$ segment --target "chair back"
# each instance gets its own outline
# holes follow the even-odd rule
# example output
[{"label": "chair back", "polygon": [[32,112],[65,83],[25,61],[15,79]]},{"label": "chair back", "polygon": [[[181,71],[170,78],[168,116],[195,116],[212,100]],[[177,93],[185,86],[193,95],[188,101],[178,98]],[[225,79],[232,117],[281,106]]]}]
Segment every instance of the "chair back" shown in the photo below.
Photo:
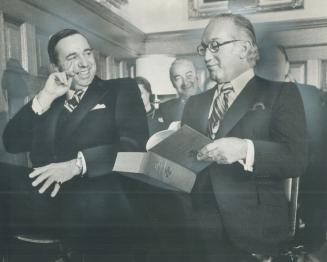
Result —
[{"label": "chair back", "polygon": [[299,185],[299,177],[294,177],[296,178],[289,178],[285,180],[285,193],[287,198],[289,202],[290,218],[289,236],[290,238],[294,236],[295,234],[297,222],[297,213],[298,205]]}]

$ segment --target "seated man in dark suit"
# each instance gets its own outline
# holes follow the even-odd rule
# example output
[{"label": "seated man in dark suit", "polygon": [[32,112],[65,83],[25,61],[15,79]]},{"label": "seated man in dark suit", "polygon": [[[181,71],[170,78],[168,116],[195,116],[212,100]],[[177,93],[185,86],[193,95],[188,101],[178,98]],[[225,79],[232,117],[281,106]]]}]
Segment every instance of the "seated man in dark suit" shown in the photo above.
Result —
[{"label": "seated man in dark suit", "polygon": [[78,234],[82,238],[87,239],[86,234],[97,238],[125,236],[126,240],[133,237],[131,228],[134,228],[135,215],[123,187],[128,186],[130,181],[124,180],[112,171],[117,152],[122,151],[144,151],[148,135],[145,111],[136,82],[131,79],[124,79],[103,81],[96,76],[96,64],[93,50],[85,36],[73,29],[65,29],[51,36],[48,46],[49,59],[56,72],[50,74],[42,90],[9,121],[3,135],[3,141],[7,151],[12,153],[29,152],[33,170],[17,168],[5,166],[1,169],[0,183],[2,220],[6,227],[21,232],[28,231],[37,232],[52,228],[52,233],[65,234]]},{"label": "seated man in dark suit", "polygon": [[170,78],[172,83],[178,94],[178,98],[173,99],[166,102],[160,105],[160,111],[163,117],[167,129],[171,123],[176,121],[180,121],[182,117],[183,110],[186,102],[189,97],[196,94],[200,92],[198,81],[195,68],[193,64],[190,60],[178,58],[172,64],[170,68]]},{"label": "seated man in dark suit", "polygon": [[199,175],[193,190],[194,205],[199,222],[199,246],[203,245],[206,251],[207,261],[244,261],[243,256],[250,254],[273,256],[279,253],[288,237],[289,229],[289,204],[284,191],[284,179],[301,176],[305,169],[307,160],[306,127],[303,105],[298,89],[291,83],[269,81],[256,76],[253,69],[259,57],[254,29],[250,21],[241,15],[221,14],[211,20],[205,29],[197,52],[203,56],[212,80],[216,81],[216,87],[203,93],[190,97],[184,108],[182,124],[186,124],[211,138],[213,142],[200,149],[197,156],[200,161],[214,162]]}]

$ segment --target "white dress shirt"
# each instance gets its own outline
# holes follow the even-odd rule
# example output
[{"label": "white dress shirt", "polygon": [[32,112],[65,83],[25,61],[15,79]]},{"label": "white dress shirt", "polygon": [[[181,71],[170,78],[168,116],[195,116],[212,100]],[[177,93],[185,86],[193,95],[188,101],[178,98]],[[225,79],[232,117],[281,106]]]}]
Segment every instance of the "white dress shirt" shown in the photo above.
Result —
[{"label": "white dress shirt", "polygon": [[[254,77],[254,70],[251,68],[240,75],[231,81],[231,83],[234,89],[234,92],[230,92],[229,94],[228,101],[228,108],[230,107],[249,81]],[[248,139],[245,139],[247,143],[247,152],[245,161],[243,160],[239,160],[239,162],[243,165],[244,169],[244,170],[248,171],[253,172],[254,156],[255,154],[254,145],[252,141]],[[212,113],[212,112],[215,100],[218,95],[218,90],[216,89],[210,108],[208,118],[209,120]]]}]

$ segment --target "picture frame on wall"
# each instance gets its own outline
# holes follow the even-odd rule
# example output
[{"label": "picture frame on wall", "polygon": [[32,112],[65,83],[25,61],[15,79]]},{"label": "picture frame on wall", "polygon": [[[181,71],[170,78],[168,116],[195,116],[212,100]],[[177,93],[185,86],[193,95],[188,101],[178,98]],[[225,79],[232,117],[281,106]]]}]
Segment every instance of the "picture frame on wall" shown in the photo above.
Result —
[{"label": "picture frame on wall", "polygon": [[196,19],[206,18],[221,13],[229,12],[238,13],[252,13],[263,12],[280,11],[304,8],[304,0],[189,0],[188,8],[189,20]]}]

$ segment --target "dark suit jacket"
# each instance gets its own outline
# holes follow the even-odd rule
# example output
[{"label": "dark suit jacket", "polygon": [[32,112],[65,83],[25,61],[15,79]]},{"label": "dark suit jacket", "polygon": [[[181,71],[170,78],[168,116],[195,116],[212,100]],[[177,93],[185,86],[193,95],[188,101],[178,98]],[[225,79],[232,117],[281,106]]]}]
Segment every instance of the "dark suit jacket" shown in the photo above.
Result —
[{"label": "dark suit jacket", "polygon": [[155,110],[153,107],[150,112],[147,112],[147,117],[149,132],[149,136],[151,136],[156,133],[165,129],[166,129],[166,127],[162,116],[160,110]]},{"label": "dark suit jacket", "polygon": [[323,97],[323,92],[314,86],[299,84],[297,84],[303,101],[307,123],[309,147],[309,163],[305,174],[301,179],[300,183],[299,202],[300,202],[299,215],[306,225],[305,230],[307,232],[306,239],[309,245],[318,240],[320,241],[325,238],[325,234],[327,222],[327,213],[326,209],[327,203],[327,178],[326,174],[327,168],[326,160],[327,146],[327,110],[324,104]]},{"label": "dark suit jacket", "polygon": [[[79,105],[71,114],[64,109],[64,96],[55,100],[48,111],[40,116],[34,113],[30,102],[22,108],[9,122],[4,132],[3,138],[6,149],[12,153],[29,152],[34,167],[75,159],[78,151],[82,151],[86,161],[87,171],[87,176],[93,177],[110,173],[113,167],[117,152],[122,151],[144,151],[148,135],[146,115],[136,82],[130,79],[123,79],[103,81],[96,77],[89,87]],[[92,109],[98,104],[106,105],[103,109]]]},{"label": "dark suit jacket", "polygon": [[[219,165],[214,163],[197,177],[209,176],[227,235],[234,244],[247,251],[262,254],[275,253],[288,235],[288,202],[284,194],[283,183],[284,178],[301,176],[306,166],[306,127],[302,101],[298,91],[294,84],[274,82],[255,77],[248,82],[248,83],[226,113],[215,138],[230,137],[236,137],[244,139],[250,139],[254,142],[255,154],[254,173],[244,171],[243,166],[238,163],[227,165]],[[186,124],[206,135],[209,110],[215,90],[213,89],[204,93],[191,97],[186,104],[183,115],[182,124]]]},{"label": "dark suit jacket", "polygon": [[181,121],[184,108],[185,104],[180,98],[176,98],[168,101],[160,105],[160,108],[159,108],[163,118],[166,128],[168,128],[171,123],[175,121]]}]

